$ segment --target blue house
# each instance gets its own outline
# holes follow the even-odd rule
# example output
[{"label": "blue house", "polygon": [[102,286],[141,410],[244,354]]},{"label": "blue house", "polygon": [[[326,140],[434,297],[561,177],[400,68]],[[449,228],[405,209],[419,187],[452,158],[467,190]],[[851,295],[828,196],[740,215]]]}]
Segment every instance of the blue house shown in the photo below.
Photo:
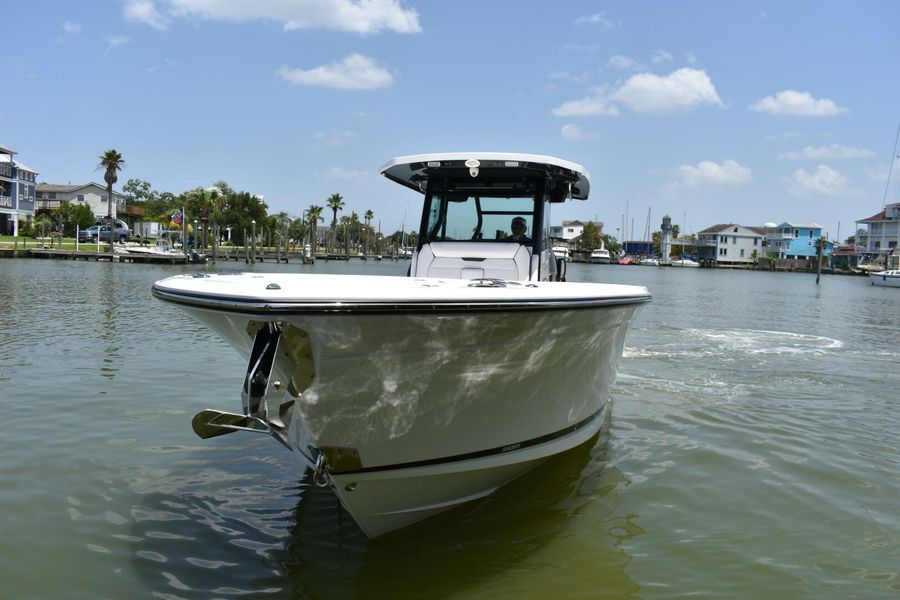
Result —
[{"label": "blue house", "polygon": [[37,172],[14,159],[15,151],[0,145],[0,235],[18,235],[18,221],[32,222],[34,217],[35,203],[35,189]]},{"label": "blue house", "polygon": [[[767,234],[770,255],[787,259],[798,259],[816,257],[816,240],[822,236],[822,226],[815,223],[785,222],[773,228],[767,228]],[[835,245],[831,242],[827,242],[823,252],[823,256],[831,256]]]}]

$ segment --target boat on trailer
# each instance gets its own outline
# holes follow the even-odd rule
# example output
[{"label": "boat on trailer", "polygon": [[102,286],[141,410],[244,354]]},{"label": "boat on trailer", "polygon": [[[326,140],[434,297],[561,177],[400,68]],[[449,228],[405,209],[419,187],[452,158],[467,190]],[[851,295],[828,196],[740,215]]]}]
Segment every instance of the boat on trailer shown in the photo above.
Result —
[{"label": "boat on trailer", "polygon": [[[553,255],[549,236],[550,206],[568,199],[587,199],[590,185],[587,171],[578,164],[547,156],[497,153],[447,153],[398,157],[380,168],[384,177],[424,194],[423,215],[408,277],[263,273],[178,275],[154,283],[153,295],[182,309],[224,337],[249,360],[241,388],[242,413],[208,409],[195,415],[192,427],[202,439],[242,430],[267,433],[304,458],[317,484],[330,487],[367,536],[375,537],[489,494],[557,454],[589,441],[600,429],[610,408],[610,393],[628,329],[639,307],[652,298],[642,286],[563,282],[564,262]],[[525,235],[513,235],[512,221],[525,219]]]}]

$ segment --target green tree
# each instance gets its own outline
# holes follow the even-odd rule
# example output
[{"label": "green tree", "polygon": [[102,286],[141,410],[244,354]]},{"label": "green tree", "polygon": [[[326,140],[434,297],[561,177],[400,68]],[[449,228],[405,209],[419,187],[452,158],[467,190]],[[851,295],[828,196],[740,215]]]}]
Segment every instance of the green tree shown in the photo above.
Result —
[{"label": "green tree", "polygon": [[365,227],[365,234],[366,236],[364,253],[368,253],[371,245],[371,224],[374,217],[374,212],[370,209],[364,213]]},{"label": "green tree", "polygon": [[334,246],[336,240],[337,214],[345,205],[343,198],[339,193],[334,193],[326,201],[327,206],[333,213],[333,218],[331,226],[332,232],[332,245]]},{"label": "green tree", "polygon": [[158,197],[158,193],[153,190],[150,182],[141,179],[129,178],[121,190],[127,202],[131,204],[143,205],[146,201],[152,200]]},{"label": "green tree", "polygon": [[[98,168],[104,169],[104,179],[107,184],[107,194],[108,208],[107,223],[110,228],[110,234],[114,226],[113,217],[113,207],[115,200],[113,194],[113,186],[117,181],[117,172],[123,168],[125,163],[123,155],[114,149],[109,149],[102,154],[99,158],[100,162]],[[112,242],[112,235],[110,235],[109,253],[112,254],[114,250]]]},{"label": "green tree", "polygon": [[601,239],[598,227],[591,221],[588,222],[584,227],[578,245],[579,249],[585,251],[591,251],[600,247]]},{"label": "green tree", "polygon": [[318,224],[320,221],[324,222],[324,218],[320,215],[324,209],[324,207],[316,205],[311,205],[307,212],[308,218],[308,226],[310,233],[310,242],[314,256],[316,252],[318,231]]}]

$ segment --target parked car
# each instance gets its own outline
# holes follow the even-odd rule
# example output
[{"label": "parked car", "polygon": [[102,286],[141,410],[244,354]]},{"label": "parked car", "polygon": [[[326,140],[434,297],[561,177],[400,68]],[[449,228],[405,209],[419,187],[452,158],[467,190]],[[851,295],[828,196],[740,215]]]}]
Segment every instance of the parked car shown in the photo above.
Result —
[{"label": "parked car", "polygon": [[[79,242],[89,242],[106,241],[110,241],[110,230],[108,226],[104,225],[95,225],[80,231],[78,237]],[[113,241],[120,242],[128,241],[129,235],[129,230],[125,227],[116,226],[113,230],[112,235]]]}]

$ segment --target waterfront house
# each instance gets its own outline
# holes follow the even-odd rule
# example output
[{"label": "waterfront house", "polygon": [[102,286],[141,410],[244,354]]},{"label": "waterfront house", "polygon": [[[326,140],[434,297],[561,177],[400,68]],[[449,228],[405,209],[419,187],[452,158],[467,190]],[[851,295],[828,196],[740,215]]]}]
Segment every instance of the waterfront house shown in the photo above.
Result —
[{"label": "waterfront house", "polygon": [[11,148],[0,146],[0,235],[9,235],[18,236],[18,225],[21,220],[31,224],[34,218],[35,204],[35,185],[37,172],[16,160],[13,156],[17,153]]},{"label": "waterfront house", "polygon": [[[105,219],[108,215],[108,198],[106,186],[93,182],[85,184],[61,184],[39,183],[36,188],[37,196],[37,210],[52,210],[57,208],[63,203],[84,204],[90,207],[91,211],[97,219]],[[119,212],[124,209],[125,201],[124,196],[114,190],[113,194],[115,203],[112,213],[114,218],[119,218]]]},{"label": "waterfront house", "polygon": [[[822,236],[822,226],[815,223],[791,222],[785,222],[773,228],[767,228],[768,248],[768,254],[774,258],[783,259],[804,259],[816,256],[816,240]],[[833,243],[828,241],[822,255],[830,256],[833,250]]]},{"label": "waterfront house", "polygon": [[756,228],[731,223],[714,225],[697,233],[698,256],[703,262],[726,265],[751,265],[763,252],[763,241],[764,235]]},{"label": "waterfront house", "polygon": [[[859,252],[873,254],[888,254],[900,244],[900,203],[893,203],[885,206],[882,211],[870,217],[856,222],[859,230],[856,242]],[[867,230],[863,230],[858,225],[865,225]]]}]

